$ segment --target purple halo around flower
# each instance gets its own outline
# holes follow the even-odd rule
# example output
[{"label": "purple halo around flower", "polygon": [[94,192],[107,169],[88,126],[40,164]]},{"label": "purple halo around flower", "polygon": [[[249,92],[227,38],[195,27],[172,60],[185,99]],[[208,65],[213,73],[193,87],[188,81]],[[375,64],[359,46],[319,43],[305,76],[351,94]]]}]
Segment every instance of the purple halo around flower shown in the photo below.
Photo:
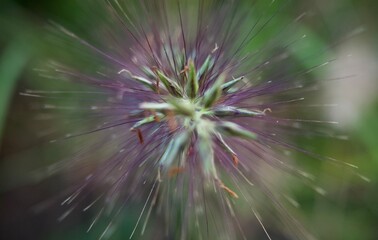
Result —
[{"label": "purple halo around flower", "polygon": [[[325,135],[324,131],[331,122],[299,116],[295,109],[305,109],[305,97],[318,93],[311,71],[324,65],[324,61],[311,66],[300,67],[291,47],[307,38],[300,29],[302,16],[290,21],[279,15],[287,1],[248,2],[244,1],[123,1],[111,0],[98,5],[106,9],[106,20],[90,32],[93,39],[82,36],[54,23],[54,35],[73,57],[84,59],[82,63],[56,60],[50,61],[48,69],[41,70],[41,75],[77,87],[77,91],[55,91],[28,90],[23,94],[43,98],[45,111],[54,116],[62,116],[64,126],[56,132],[72,130],[71,134],[51,140],[52,144],[63,144],[73,140],[78,150],[68,159],[49,166],[48,173],[64,172],[86,180],[77,182],[69,189],[70,194],[61,204],[67,208],[60,221],[76,208],[83,207],[83,211],[105,202],[88,229],[92,228],[102,215],[110,214],[113,219],[100,237],[106,237],[118,215],[133,202],[144,201],[130,238],[139,230],[144,233],[151,214],[158,211],[165,220],[164,236],[181,239],[245,239],[246,226],[242,226],[238,216],[245,217],[240,205],[256,218],[269,239],[257,206],[268,199],[293,235],[299,239],[311,239],[310,235],[288,211],[282,201],[296,202],[277,187],[275,173],[288,173],[298,178],[319,193],[323,193],[312,175],[292,165],[287,155],[295,151],[317,159],[353,166],[329,157],[323,157],[297,146],[292,139],[297,135]],[[72,101],[74,108],[64,106],[64,100]],[[89,198],[89,192],[96,192],[97,198]],[[65,110],[73,114],[53,115]],[[277,28],[278,21],[287,21],[281,27]]]}]

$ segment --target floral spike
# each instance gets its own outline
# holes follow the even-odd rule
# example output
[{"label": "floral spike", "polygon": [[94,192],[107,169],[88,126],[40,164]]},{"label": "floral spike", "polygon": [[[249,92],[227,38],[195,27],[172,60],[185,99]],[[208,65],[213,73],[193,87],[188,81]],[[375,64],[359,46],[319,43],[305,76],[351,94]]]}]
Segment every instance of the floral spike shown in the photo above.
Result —
[{"label": "floral spike", "polygon": [[229,81],[223,84],[222,85],[222,90],[223,92],[227,92],[235,85],[239,82],[244,79],[244,76],[240,76],[242,77],[239,77],[235,79]]},{"label": "floral spike", "polygon": [[146,75],[148,77],[151,79],[154,79],[155,78],[155,74],[154,73],[151,69],[146,66],[142,66],[144,67],[141,67],[141,69]]},{"label": "floral spike", "polygon": [[214,63],[214,59],[209,55],[204,62],[200,68],[197,73],[197,78],[198,80],[202,79],[203,75],[212,67]]},{"label": "floral spike", "polygon": [[[88,91],[77,104],[78,109],[88,109],[89,113],[85,119],[86,110],[80,116],[80,125],[73,122],[60,130],[77,126],[79,133],[93,125],[88,133],[106,130],[92,138],[77,138],[84,142],[77,145],[83,148],[68,166],[80,166],[75,162],[82,159],[98,158],[98,153],[108,157],[103,161],[93,161],[94,166],[84,171],[94,169],[93,178],[88,179],[80,190],[85,193],[99,189],[105,189],[106,199],[120,195],[126,209],[130,202],[139,202],[139,197],[148,196],[140,218],[151,213],[157,199],[156,204],[166,216],[167,224],[176,224],[178,218],[180,226],[164,226],[168,237],[184,239],[252,239],[238,235],[234,228],[242,230],[237,221],[237,208],[233,216],[234,203],[246,199],[246,203],[259,202],[250,187],[254,182],[278,210],[284,206],[271,190],[270,174],[265,174],[265,165],[281,170],[294,171],[286,165],[284,152],[298,151],[318,159],[337,160],[330,158],[324,158],[286,142],[287,138],[308,131],[316,136],[330,134],[322,128],[312,126],[322,121],[311,121],[298,114],[310,111],[297,111],[299,104],[292,108],[292,100],[310,92],[316,97],[316,82],[308,69],[299,70],[306,65],[294,57],[305,48],[292,51],[298,36],[302,36],[305,21],[287,21],[283,26],[290,26],[290,31],[284,31],[276,27],[278,20],[287,19],[287,13],[279,17],[282,1],[245,1],[169,0],[149,1],[107,0],[105,10],[110,15],[95,29],[96,33],[88,32],[80,35],[87,36],[101,36],[93,41],[85,40],[63,28],[59,28],[64,36],[64,43],[68,37],[74,42],[67,45],[76,59],[82,58],[76,55],[85,52],[85,57],[93,56],[94,62],[83,70],[73,61],[52,64],[51,71],[42,72],[45,76],[67,80],[61,84],[73,84],[76,80],[79,91],[87,85]],[[224,184],[223,179],[225,183],[233,181],[244,198],[237,200],[238,195]],[[262,32],[267,41],[253,41],[257,32]],[[55,98],[50,93],[46,93],[46,101],[61,99],[65,94]],[[110,184],[112,191],[102,187],[97,188],[95,184]],[[120,77],[130,82],[135,84],[119,84]],[[206,220],[209,213],[216,214],[213,221]],[[147,214],[142,214],[147,204],[152,204]],[[256,79],[255,84],[248,84],[246,80]],[[279,102],[279,114],[269,110],[277,108]],[[263,106],[263,111],[248,106]],[[222,231],[212,233],[208,229],[218,229]],[[43,112],[42,120],[51,114]],[[238,169],[239,157],[243,167]],[[175,208],[182,205],[189,206],[182,209]],[[124,194],[118,194],[120,189],[125,189]],[[260,17],[256,20],[256,13],[262,13]],[[74,196],[81,201],[87,198]],[[137,83],[141,89],[133,88]],[[300,235],[297,239],[308,239]],[[44,93],[32,95],[41,97]],[[77,86],[66,86],[71,89]],[[94,30],[90,27],[82,29]],[[74,206],[82,205],[78,202]]]},{"label": "floral spike", "polygon": [[149,80],[142,77],[136,76],[134,75],[129,71],[125,69],[120,70],[118,73],[127,78],[131,78],[132,79],[139,83],[140,83],[154,91],[156,91],[156,86]]},{"label": "floral spike", "polygon": [[162,103],[148,102],[144,102],[139,105],[140,108],[146,110],[153,110],[159,112],[163,112],[170,111],[174,110],[174,106],[168,103]]},{"label": "floral spike", "polygon": [[219,132],[229,136],[238,137],[246,139],[255,140],[257,139],[257,135],[256,134],[251,132],[232,122],[223,121],[217,123],[216,128]]},{"label": "floral spike", "polygon": [[221,95],[221,87],[225,79],[225,74],[221,74],[211,87],[205,93],[203,99],[203,104],[205,108],[209,108],[210,107],[218,100]]},{"label": "floral spike", "polygon": [[175,53],[176,57],[177,65],[177,72],[181,71],[185,66],[186,62],[187,62],[186,59],[184,52],[184,50],[182,49],[180,50],[176,49],[177,52]]},{"label": "floral spike", "polygon": [[164,115],[160,113],[154,113],[156,114],[147,117],[135,123],[130,129],[130,131],[134,131],[135,129],[139,128],[139,127],[152,122],[156,122],[157,121],[157,117],[158,117],[160,121]]},{"label": "floral spike", "polygon": [[182,97],[183,95],[181,88],[177,83],[169,78],[160,71],[159,70],[155,70],[155,72],[159,80],[161,81],[168,91],[168,92],[174,96]]},{"label": "floral spike", "polygon": [[221,117],[233,116],[238,117],[252,117],[261,116],[265,115],[264,111],[256,111],[239,108],[238,108],[231,106],[221,106],[219,107],[218,107],[211,112],[214,116]]},{"label": "floral spike", "polygon": [[196,98],[197,96],[199,86],[198,84],[198,80],[194,63],[192,59],[189,59],[188,68],[188,76],[187,83],[186,87],[188,96],[192,99]]}]

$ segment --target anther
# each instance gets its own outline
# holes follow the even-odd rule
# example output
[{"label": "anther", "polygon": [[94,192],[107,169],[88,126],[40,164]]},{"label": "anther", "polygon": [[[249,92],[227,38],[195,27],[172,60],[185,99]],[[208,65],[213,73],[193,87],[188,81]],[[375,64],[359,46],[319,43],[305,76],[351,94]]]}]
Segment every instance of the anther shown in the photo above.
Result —
[{"label": "anther", "polygon": [[141,131],[138,127],[137,129],[132,130],[135,131],[137,134],[137,136],[141,145],[142,144],[144,143],[144,139]]},{"label": "anther", "polygon": [[160,86],[160,82],[159,78],[156,78],[156,91],[159,95],[160,93],[160,87],[159,84]]},{"label": "anther", "polygon": [[156,66],[152,66],[151,69],[154,73],[156,73],[158,69]]},{"label": "anther", "polygon": [[168,176],[171,177],[173,177],[183,172],[184,172],[184,168],[182,167],[172,167],[174,168],[170,168],[168,172]]},{"label": "anther", "polygon": [[179,72],[181,73],[179,74],[183,74],[186,73],[189,69],[190,68],[186,65],[185,65],[183,70]]},{"label": "anther", "polygon": [[220,188],[224,189],[230,196],[237,199],[238,198],[239,198],[237,194],[229,188],[226,186],[221,182],[218,184],[220,184]]},{"label": "anther", "polygon": [[[160,93],[160,82],[159,77],[156,77],[156,91],[159,95]],[[153,73],[157,76],[158,67],[154,66],[152,66],[151,69]]]},{"label": "anther", "polygon": [[160,118],[159,117],[156,113],[155,111],[151,111],[151,112],[154,117],[154,119],[156,122],[160,122]]},{"label": "anther", "polygon": [[234,154],[232,156],[232,160],[235,166],[237,167],[239,162],[239,161],[238,157]]}]

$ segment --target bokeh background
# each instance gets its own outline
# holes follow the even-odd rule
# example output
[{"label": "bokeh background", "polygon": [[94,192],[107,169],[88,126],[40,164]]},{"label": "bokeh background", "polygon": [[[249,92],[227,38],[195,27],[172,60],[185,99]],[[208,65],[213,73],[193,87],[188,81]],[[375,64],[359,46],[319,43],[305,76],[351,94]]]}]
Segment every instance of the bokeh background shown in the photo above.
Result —
[{"label": "bokeh background", "polygon": [[[378,2],[371,0],[315,0],[311,1],[290,1],[290,9],[283,13],[292,18],[302,11],[313,12],[315,17],[304,23],[316,38],[331,46],[331,54],[337,60],[327,68],[328,77],[353,76],[336,81],[328,85],[324,92],[324,98],[331,103],[337,103],[338,107],[326,108],[329,119],[340,122],[338,129],[348,139],[344,141],[311,142],[316,152],[322,155],[333,157],[359,166],[359,172],[369,180],[353,175],[343,167],[322,163],[317,165],[307,161],[299,163],[316,174],[319,182],[327,192],[327,196],[320,196],[309,190],[299,187],[292,193],[301,205],[300,212],[309,229],[320,239],[365,240],[378,239],[378,96],[378,35],[377,27],[378,19]],[[100,219],[98,229],[88,233],[84,232],[90,220],[85,214],[73,213],[69,220],[61,222],[55,221],[59,211],[53,202],[47,211],[36,208],[42,199],[48,199],[63,187],[59,177],[54,177],[35,184],[26,175],[37,164],[50,162],[52,157],[64,156],[64,149],[50,149],[42,148],[38,136],[39,124],[29,118],[30,106],[27,99],[18,93],[29,87],[53,83],[39,82],[33,69],[40,60],[52,56],[61,56],[63,51],[49,45],[46,31],[51,20],[74,29],[80,29],[77,22],[95,23],[97,19],[86,19],[82,4],[73,0],[59,0],[51,1],[3,0],[0,4],[0,239],[96,239],[107,222]],[[122,226],[117,229],[113,236],[114,239],[128,239],[139,210],[124,217]],[[253,239],[266,239],[257,225]],[[272,229],[275,239],[286,239]],[[302,140],[298,144],[305,144]]]}]

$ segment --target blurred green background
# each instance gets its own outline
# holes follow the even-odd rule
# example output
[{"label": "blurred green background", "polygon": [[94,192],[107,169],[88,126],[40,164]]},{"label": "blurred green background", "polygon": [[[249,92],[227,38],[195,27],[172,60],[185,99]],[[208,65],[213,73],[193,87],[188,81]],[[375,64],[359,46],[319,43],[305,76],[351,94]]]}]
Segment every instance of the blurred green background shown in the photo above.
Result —
[{"label": "blurred green background", "polygon": [[[323,197],[305,189],[299,188],[294,192],[294,196],[301,205],[306,224],[319,239],[362,240],[378,240],[378,97],[376,93],[378,89],[378,1],[357,0],[312,1],[290,1],[291,10],[285,13],[291,18],[304,9],[314,10],[317,20],[305,22],[307,28],[318,38],[328,44],[338,43],[331,50],[338,60],[329,71],[330,76],[357,74],[354,78],[331,84],[324,94],[329,101],[338,103],[340,107],[331,109],[328,114],[330,118],[341,122],[341,132],[348,136],[348,141],[318,142],[313,146],[317,153],[339,159],[359,166],[359,173],[369,178],[371,182],[366,182],[342,168],[323,164],[312,170],[317,173],[320,183],[329,194]],[[35,78],[32,68],[34,63],[51,55],[56,50],[47,44],[45,34],[48,19],[73,28],[79,27],[75,24],[83,19],[82,7],[78,7],[80,1],[66,0],[47,1],[3,0],[0,4],[0,164],[0,239],[97,239],[100,230],[85,233],[83,225],[89,222],[85,215],[75,214],[68,223],[52,224],[54,218],[51,213],[32,214],[27,210],[45,196],[49,196],[59,189],[58,181],[51,181],[51,186],[45,182],[42,188],[28,185],[17,174],[32,168],[33,161],[19,160],[28,155],[44,159],[52,154],[59,155],[59,150],[50,152],[39,148],[33,123],[27,120],[28,105],[26,100],[19,95],[20,91],[34,84],[30,81]],[[126,216],[120,228],[115,232],[114,239],[128,239],[135,220]],[[101,220],[98,229],[106,228],[106,220]],[[255,239],[264,239],[264,234],[256,233]],[[278,235],[274,239],[286,239]],[[135,215],[139,213],[136,209]]]}]

